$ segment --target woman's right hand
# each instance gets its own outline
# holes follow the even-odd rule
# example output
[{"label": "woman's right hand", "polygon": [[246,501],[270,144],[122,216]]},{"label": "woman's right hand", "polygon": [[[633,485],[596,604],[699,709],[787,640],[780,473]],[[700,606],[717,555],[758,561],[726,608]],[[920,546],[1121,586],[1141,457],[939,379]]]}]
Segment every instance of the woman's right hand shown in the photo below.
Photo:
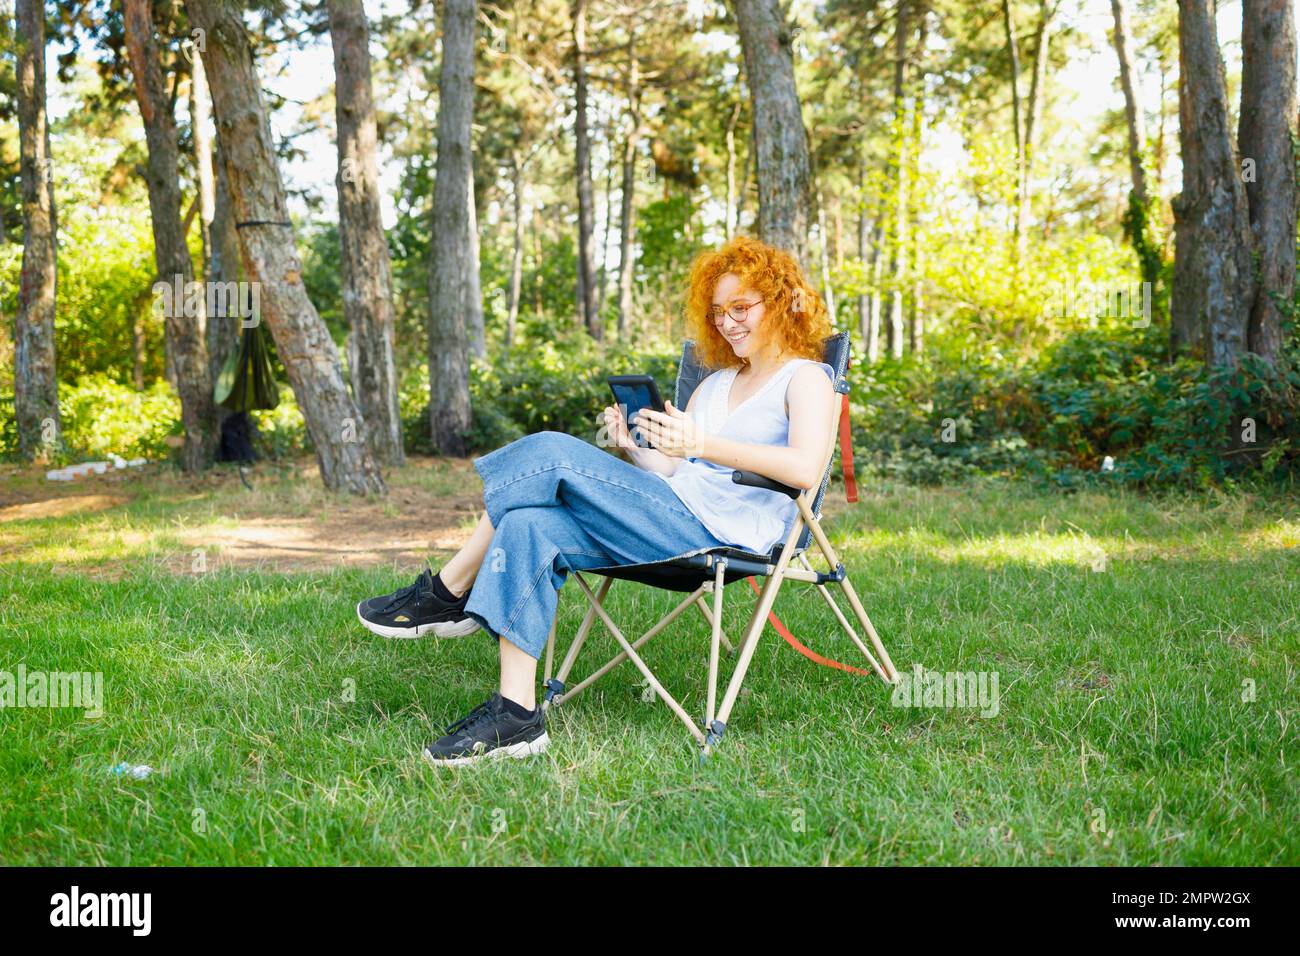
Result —
[{"label": "woman's right hand", "polygon": [[631,437],[628,426],[620,406],[606,406],[603,413],[604,422],[616,447],[624,449],[633,449],[639,447]]}]

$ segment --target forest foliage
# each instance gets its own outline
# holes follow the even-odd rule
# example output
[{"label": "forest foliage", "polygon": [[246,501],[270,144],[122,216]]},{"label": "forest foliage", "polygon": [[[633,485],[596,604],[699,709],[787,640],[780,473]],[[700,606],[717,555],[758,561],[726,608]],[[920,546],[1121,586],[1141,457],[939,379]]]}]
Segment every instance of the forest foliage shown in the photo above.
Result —
[{"label": "forest foliage", "polygon": [[[1173,0],[1136,0],[1140,67],[1161,86],[1147,92],[1154,202],[1135,212],[1128,190],[1122,102],[1115,84],[1115,109],[1079,123],[1055,74],[1094,51],[1084,2],[1055,4],[1029,210],[1031,235],[1021,252],[1013,239],[1018,165],[1007,102],[1010,62],[993,5],[921,4],[930,34],[914,55],[911,130],[890,123],[889,4],[869,4],[869,17],[833,1],[794,5],[796,67],[822,214],[811,237],[816,284],[834,301],[837,326],[855,331],[852,408],[855,445],[873,468],[922,482],[990,474],[1029,475],[1067,487],[1097,481],[1204,486],[1254,475],[1268,481],[1292,481],[1300,464],[1294,303],[1285,303],[1287,360],[1274,368],[1248,360],[1228,372],[1168,356],[1168,279],[1172,258],[1172,196],[1176,193],[1177,40]],[[565,116],[565,5],[491,8],[482,20],[474,178],[487,354],[471,363],[472,451],[482,452],[528,432],[550,428],[594,438],[608,373],[643,371],[671,384],[684,330],[681,299],[691,258],[726,235],[728,163],[733,164],[741,230],[753,230],[758,205],[749,164],[750,111],[728,6],[667,4],[662,19],[638,26],[646,82],[639,103],[647,129],[636,145],[633,317],[622,339],[618,335],[618,154],[625,144],[624,30],[617,15],[600,20],[592,124],[605,342],[596,342],[574,322],[575,214]],[[59,72],[72,107],[53,123],[59,233],[57,347],[64,457],[172,454],[165,437],[180,434],[179,405],[168,382],[162,323],[150,300],[154,269],[139,117],[124,105],[112,44],[76,23],[65,25]],[[414,4],[376,20],[372,34],[384,160],[398,171],[391,249],[400,407],[407,451],[428,451],[427,285],[438,61],[434,5]],[[924,344],[871,360],[859,330],[861,301],[900,289],[856,237],[861,217],[872,230],[898,186],[889,158],[897,136],[919,143],[908,194],[912,258],[905,291],[910,309],[924,311]],[[339,239],[325,175],[294,207],[306,287],[346,362],[348,330],[341,303]],[[510,163],[529,150],[517,329],[507,346],[512,244]],[[307,452],[307,434],[287,388],[280,409],[259,415],[265,455]],[[262,49],[326,42],[309,5],[254,29]],[[0,197],[12,240],[17,210],[16,132],[7,125],[0,139]],[[0,243],[0,315],[15,313],[21,245]],[[1038,2],[1020,1],[1020,93],[1029,88]],[[328,93],[299,112],[300,128],[277,146],[292,159],[298,135],[331,125]],[[0,407],[12,406],[13,354],[0,345]],[[1134,316],[1142,277],[1162,270],[1147,316]],[[0,455],[16,451],[12,416],[5,414]],[[1119,291],[1135,290],[1124,315],[1111,308]],[[177,112],[183,147],[191,140],[183,101]],[[182,148],[182,177],[193,180],[193,161]],[[725,134],[730,118],[736,145],[729,156]],[[1230,93],[1240,81],[1229,61]]]}]

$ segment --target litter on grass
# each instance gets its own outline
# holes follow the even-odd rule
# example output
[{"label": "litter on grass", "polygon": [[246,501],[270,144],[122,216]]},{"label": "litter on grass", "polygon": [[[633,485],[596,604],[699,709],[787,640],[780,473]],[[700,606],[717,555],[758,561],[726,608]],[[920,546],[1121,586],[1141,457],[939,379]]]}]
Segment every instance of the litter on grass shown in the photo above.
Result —
[{"label": "litter on grass", "polygon": [[144,458],[138,458],[127,460],[113,454],[110,461],[85,462],[46,472],[46,479],[50,481],[69,481],[92,474],[104,474],[111,468],[116,470],[141,467],[149,462]]},{"label": "litter on grass", "polygon": [[109,774],[116,776],[128,776],[134,779],[141,780],[145,779],[154,773],[154,769],[147,765],[132,765],[128,763],[120,763],[109,768]]}]

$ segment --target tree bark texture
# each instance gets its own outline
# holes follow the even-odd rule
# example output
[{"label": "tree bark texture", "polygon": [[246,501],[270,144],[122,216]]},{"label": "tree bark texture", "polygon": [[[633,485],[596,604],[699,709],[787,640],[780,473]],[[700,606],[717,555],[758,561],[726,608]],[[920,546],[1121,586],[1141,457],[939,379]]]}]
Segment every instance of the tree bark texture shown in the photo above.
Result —
[{"label": "tree bark texture", "polygon": [[1225,85],[1217,38],[1214,0],[1179,0],[1180,88],[1180,140],[1184,171],[1182,195],[1173,203],[1176,223],[1176,254],[1171,306],[1171,346],[1174,351],[1202,351],[1210,367],[1233,365],[1247,346],[1247,325],[1255,285],[1251,264],[1252,241],[1247,199],[1230,136]]},{"label": "tree bark texture", "polygon": [[806,270],[809,266],[807,246],[811,214],[811,172],[807,139],[794,77],[791,29],[777,0],[735,0],[734,5],[744,57],[746,81],[750,91],[753,120],[753,144],[756,154],[759,203],[759,236],[762,241],[791,252]]},{"label": "tree bark texture", "polygon": [[356,364],[351,370],[353,393],[365,419],[370,448],[380,463],[395,467],[405,463],[393,343],[395,326],[389,250],[381,219],[377,127],[372,92],[368,26],[361,0],[328,0],[328,11],[336,77],[335,90],[339,163],[336,181],[339,205],[343,305],[355,348]]},{"label": "tree bark texture", "polygon": [[56,306],[56,227],[46,110],[44,8],[42,0],[18,0],[16,7],[17,81],[17,106],[19,125],[23,244],[20,285],[15,324],[14,378],[16,419],[20,454],[29,460],[58,438],[60,430],[54,333]]},{"label": "tree bark texture", "polygon": [[304,419],[326,487],[358,494],[383,493],[386,487],[366,439],[366,424],[344,381],[338,351],[326,327],[306,293],[265,106],[251,48],[238,5],[229,0],[185,0],[190,23],[201,31],[202,52],[213,99],[219,155],[227,177],[245,274],[259,292],[262,319],[267,322]]},{"label": "tree bark texture", "polygon": [[[149,0],[125,0],[124,17],[126,47],[146,136],[148,159],[145,173],[148,190],[158,282],[186,290],[194,280],[193,264],[186,241],[182,216],[177,132],[171,99],[161,67]],[[216,422],[206,340],[206,297],[184,295],[162,300],[165,335],[169,342],[175,385],[180,398],[185,439],[181,452],[182,469],[192,472],[204,469],[211,461],[219,435]]]},{"label": "tree bark texture", "polygon": [[1239,156],[1254,163],[1254,175],[1245,180],[1251,224],[1257,251],[1258,282],[1248,321],[1247,348],[1274,366],[1282,352],[1282,313],[1277,300],[1291,304],[1295,289],[1297,208],[1294,140],[1297,111],[1296,74],[1296,32],[1291,0],[1247,0],[1243,4],[1243,68],[1239,134]]},{"label": "tree bark texture", "polygon": [[471,135],[474,89],[475,0],[446,0],[443,15],[443,57],[441,66],[436,177],[434,193],[429,293],[431,314],[429,350],[431,435],[434,447],[442,454],[463,456],[467,450],[466,436],[471,425],[469,382],[467,318],[471,311],[482,312],[478,292],[478,262],[474,251]]}]

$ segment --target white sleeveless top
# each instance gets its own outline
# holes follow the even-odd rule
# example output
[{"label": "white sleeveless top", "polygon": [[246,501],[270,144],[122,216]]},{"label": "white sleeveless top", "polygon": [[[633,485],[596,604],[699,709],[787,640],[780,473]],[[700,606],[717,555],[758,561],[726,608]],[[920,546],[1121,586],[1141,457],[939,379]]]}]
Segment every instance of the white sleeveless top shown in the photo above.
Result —
[{"label": "white sleeveless top", "polygon": [[[676,472],[670,476],[657,473],[710,532],[724,543],[758,553],[766,553],[784,540],[798,512],[795,502],[781,492],[733,483],[733,468],[696,458],[679,459]],[[834,383],[835,373],[829,364],[798,358],[787,361],[757,392],[728,413],[730,390],[741,366],[732,366],[713,373],[699,383],[693,419],[705,432],[743,443],[789,446],[789,421],[785,406],[786,392],[792,374],[804,364],[818,365]]]}]

